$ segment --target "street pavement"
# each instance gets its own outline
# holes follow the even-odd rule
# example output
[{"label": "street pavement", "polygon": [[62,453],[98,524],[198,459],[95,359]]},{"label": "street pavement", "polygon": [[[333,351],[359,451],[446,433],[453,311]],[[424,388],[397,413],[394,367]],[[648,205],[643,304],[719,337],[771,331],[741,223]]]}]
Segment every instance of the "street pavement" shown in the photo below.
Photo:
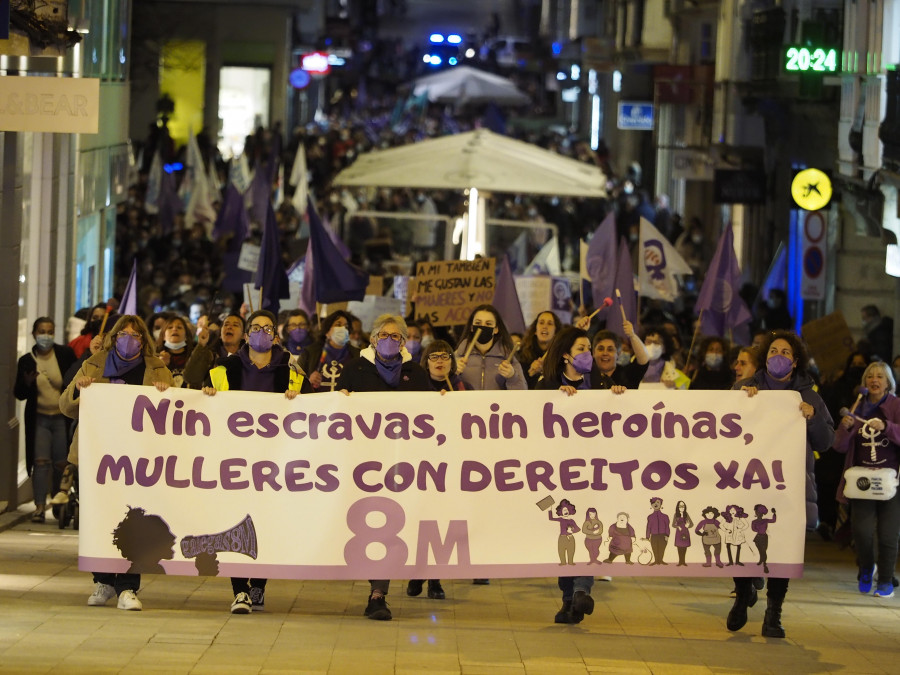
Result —
[{"label": "street pavement", "polygon": [[730,587],[726,581],[676,578],[620,578],[594,584],[595,609],[579,626],[555,625],[552,620],[560,604],[555,579],[506,579],[481,587],[468,580],[445,580],[446,601],[406,597],[405,580],[394,582],[388,600],[395,619],[386,623],[363,618],[368,583],[270,580],[264,612],[241,616],[229,614],[230,586],[228,579],[145,575],[139,596],[145,609],[139,613],[85,605],[93,587],[89,574],[77,570],[77,531],[58,529],[56,521],[32,525],[25,507],[0,519],[0,577],[0,673],[298,673],[375,674],[462,673],[468,675],[562,675],[592,673],[900,673],[900,596],[883,600],[857,593],[853,554],[813,535],[808,538],[805,577],[791,582],[783,618],[788,638],[780,640],[760,637],[765,597],[751,610],[748,625],[736,634],[725,629]]}]

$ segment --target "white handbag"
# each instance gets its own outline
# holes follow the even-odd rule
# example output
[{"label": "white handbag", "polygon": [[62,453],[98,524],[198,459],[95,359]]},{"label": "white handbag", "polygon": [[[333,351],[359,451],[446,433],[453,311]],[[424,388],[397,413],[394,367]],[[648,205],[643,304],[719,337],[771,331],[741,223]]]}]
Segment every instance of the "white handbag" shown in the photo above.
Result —
[{"label": "white handbag", "polygon": [[872,468],[860,466],[855,466],[845,470],[844,475],[845,483],[843,493],[848,499],[859,499],[884,501],[892,499],[896,494],[898,486],[898,473],[892,468]]}]

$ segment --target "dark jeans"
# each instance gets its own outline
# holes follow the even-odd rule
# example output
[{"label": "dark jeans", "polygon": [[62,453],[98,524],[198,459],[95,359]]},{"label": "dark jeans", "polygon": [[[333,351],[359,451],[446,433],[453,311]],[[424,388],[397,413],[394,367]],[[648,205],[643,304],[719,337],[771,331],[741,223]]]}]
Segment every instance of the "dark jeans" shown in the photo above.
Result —
[{"label": "dark jeans", "polygon": [[580,576],[576,577],[558,577],[558,586],[562,593],[563,601],[572,599],[576,591],[583,591],[589,595],[594,582],[594,576]]},{"label": "dark jeans", "polygon": [[[878,566],[878,583],[891,583],[898,554],[898,536],[900,536],[900,491],[892,499],[884,501],[870,500],[850,500],[850,518],[860,569],[871,570],[876,561]],[[877,556],[876,553],[876,534],[877,536]]]},{"label": "dark jeans", "polygon": [[236,578],[232,577],[231,580],[233,592],[235,596],[240,592],[249,593],[251,587],[265,589],[267,581],[266,579],[258,579]]},{"label": "dark jeans", "polygon": [[117,595],[119,595],[126,590],[138,591],[140,587],[141,575],[130,573],[113,573],[93,572],[93,582],[113,586]]}]

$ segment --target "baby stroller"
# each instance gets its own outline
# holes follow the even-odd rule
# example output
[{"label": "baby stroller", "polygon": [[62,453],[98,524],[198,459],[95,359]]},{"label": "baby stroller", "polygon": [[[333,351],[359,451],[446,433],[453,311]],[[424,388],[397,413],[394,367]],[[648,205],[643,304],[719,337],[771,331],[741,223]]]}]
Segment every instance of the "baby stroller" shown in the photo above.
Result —
[{"label": "baby stroller", "polygon": [[71,523],[74,530],[79,530],[79,508],[77,467],[72,464],[67,464],[60,481],[60,489],[50,501],[54,516],[57,520],[59,529],[65,529]]}]

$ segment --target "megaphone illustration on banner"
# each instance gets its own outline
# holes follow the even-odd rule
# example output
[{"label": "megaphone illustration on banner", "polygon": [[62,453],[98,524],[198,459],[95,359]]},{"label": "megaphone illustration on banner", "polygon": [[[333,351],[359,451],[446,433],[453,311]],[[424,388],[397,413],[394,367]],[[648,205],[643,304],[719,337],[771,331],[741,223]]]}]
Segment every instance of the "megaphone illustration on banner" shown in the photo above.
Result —
[{"label": "megaphone illustration on banner", "polygon": [[189,535],[183,537],[180,543],[182,555],[186,558],[193,558],[204,553],[213,555],[219,552],[236,552],[256,560],[257,556],[257,539],[255,526],[249,513],[242,521],[227,530],[213,534]]}]

